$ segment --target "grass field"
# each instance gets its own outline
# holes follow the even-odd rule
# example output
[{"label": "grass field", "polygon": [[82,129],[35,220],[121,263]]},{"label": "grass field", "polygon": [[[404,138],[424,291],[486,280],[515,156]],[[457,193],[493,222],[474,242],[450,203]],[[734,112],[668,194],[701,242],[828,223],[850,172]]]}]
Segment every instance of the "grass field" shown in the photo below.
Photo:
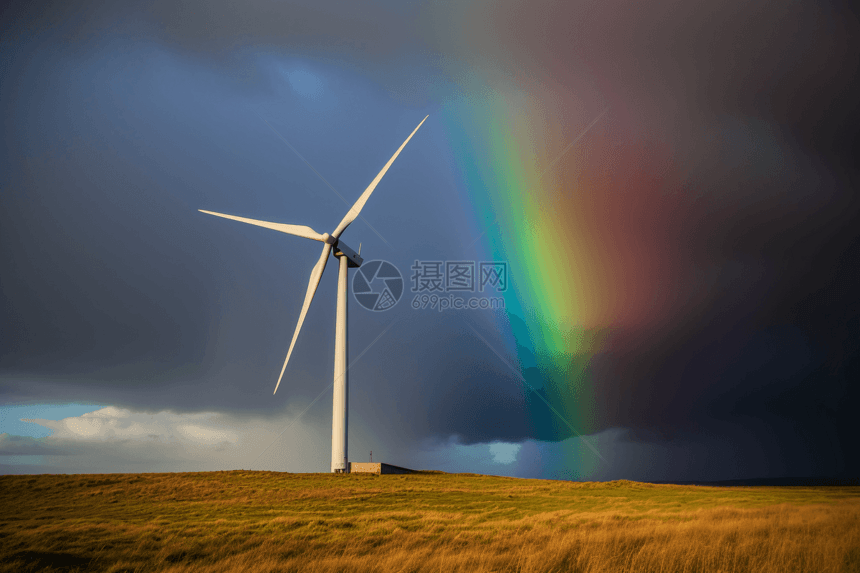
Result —
[{"label": "grass field", "polygon": [[518,479],[459,474],[373,475],[290,474],[234,471],[212,473],[0,476],[0,571],[251,571],[429,571],[734,572],[860,572],[860,487],[792,487],[722,488],[644,484],[632,482],[582,483]]}]

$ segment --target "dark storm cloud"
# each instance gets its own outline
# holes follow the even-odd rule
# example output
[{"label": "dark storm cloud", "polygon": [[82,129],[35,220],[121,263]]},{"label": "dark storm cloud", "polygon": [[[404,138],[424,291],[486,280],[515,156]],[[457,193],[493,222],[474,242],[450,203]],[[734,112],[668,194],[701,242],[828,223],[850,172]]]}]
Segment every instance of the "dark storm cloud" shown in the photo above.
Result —
[{"label": "dark storm cloud", "polygon": [[400,348],[419,349],[415,360],[419,363],[409,370],[410,376],[404,379],[391,372],[390,379],[402,381],[403,387],[396,392],[379,392],[372,396],[377,411],[398,412],[398,418],[404,423],[402,431],[410,433],[413,439],[420,440],[430,436],[445,438],[456,436],[459,441],[467,444],[497,440],[514,442],[534,436],[528,417],[525,398],[520,380],[473,332],[462,318],[453,315],[440,317],[419,317],[398,329],[396,334]]},{"label": "dark storm cloud", "polygon": [[[160,378],[165,370],[180,374],[185,365],[202,362],[211,327],[212,277],[197,261],[206,256],[205,240],[192,232],[177,232],[177,213],[189,209],[183,199],[170,192],[177,186],[176,173],[166,173],[157,166],[173,146],[181,146],[183,134],[174,130],[173,142],[158,141],[158,130],[165,127],[128,113],[128,106],[145,114],[147,91],[142,81],[123,85],[118,76],[124,71],[114,63],[97,67],[94,62],[77,62],[73,73],[68,73],[70,61],[48,50],[33,50],[44,65],[11,77],[3,92],[7,108],[4,190],[0,218],[0,255],[2,262],[3,369],[24,388],[32,374],[44,377],[84,376],[95,382],[120,377],[130,386]],[[135,381],[119,373],[136,363]],[[58,399],[67,398],[60,389]]]},{"label": "dark storm cloud", "polygon": [[[845,461],[856,429],[860,268],[856,166],[858,27],[855,15],[840,3],[528,3],[506,2],[473,14],[467,7],[389,3],[199,2],[147,4],[15,4],[4,12],[4,50],[13,55],[3,73],[4,171],[0,204],[1,368],[5,393],[17,399],[88,399],[160,409],[167,397],[179,407],[272,411],[283,406],[247,390],[279,369],[295,309],[315,254],[295,246],[295,268],[270,268],[293,245],[279,241],[265,248],[252,232],[176,215],[202,206],[255,217],[283,205],[249,192],[232,196],[230,189],[274,187],[270,166],[284,159],[255,142],[260,132],[236,127],[248,114],[230,119],[230,143],[212,122],[242,95],[272,93],[277,82],[247,54],[303,55],[369,76],[398,101],[425,102],[465,69],[480,68],[495,82],[523,74],[560,89],[595,94],[651,144],[670,143],[678,189],[698,209],[696,218],[654,232],[687,257],[675,294],[690,304],[646,328],[615,329],[606,350],[589,365],[601,414],[590,432],[625,426],[633,443],[676,443],[710,434],[743,443],[745,427],[776,449],[804,448],[839,461],[826,471],[857,473],[856,462]],[[353,372],[375,392],[354,393],[355,416],[389,434],[393,424],[377,412],[394,412],[414,440],[455,435],[464,443],[549,437],[526,418],[529,397],[516,376],[455,316],[413,318],[409,330],[398,327]],[[299,379],[332,354],[329,331],[304,331],[305,348],[294,364]],[[290,405],[309,402],[323,388],[309,380],[291,389]],[[153,66],[190,79],[161,87]],[[315,304],[311,320],[332,324],[331,305]],[[350,327],[369,342],[386,323]],[[420,256],[438,233],[406,244]],[[465,23],[473,27],[466,45],[450,31]],[[230,151],[242,146],[255,151],[233,161]],[[333,298],[328,275],[317,297]],[[180,103],[210,90],[212,100]],[[254,152],[262,158],[251,168],[240,167]],[[539,388],[540,377],[528,370],[529,382]],[[319,185],[308,172],[301,184]],[[85,63],[89,54],[111,54]]]},{"label": "dark storm cloud", "polygon": [[47,32],[70,50],[84,51],[97,45],[100,37],[113,36],[124,40],[141,38],[154,41],[165,48],[206,64],[217,63],[237,82],[255,85],[261,80],[248,56],[261,53],[307,57],[335,63],[345,69],[360,69],[362,74],[380,84],[398,99],[426,103],[432,84],[443,81],[439,71],[439,54],[434,52],[432,29],[425,22],[429,10],[427,6],[386,1],[357,3],[345,1],[329,2],[260,0],[249,2],[192,0],[183,2],[158,1],[141,4],[118,2],[89,2],[83,5],[47,1],[38,3],[14,2],[5,12],[5,27],[14,39]]},{"label": "dark storm cloud", "polygon": [[[665,316],[653,316],[649,327],[615,329],[609,348],[592,362],[601,427],[633,427],[630,438],[646,442],[721,434],[749,455],[744,443],[766,431],[776,436],[774,462],[811,450],[825,472],[857,473],[860,469],[847,453],[856,428],[858,343],[858,234],[860,226],[855,149],[860,94],[855,78],[860,55],[857,16],[841,3],[647,3],[612,2],[588,5],[568,4],[551,11],[531,5],[490,19],[495,31],[480,45],[489,53],[503,45],[523,72],[573,87],[578,73],[592,77],[615,114],[641,126],[640,137],[656,146],[671,142],[681,177],[661,192],[681,194],[691,205],[677,213],[690,218],[651,232],[665,235],[661,247],[684,258],[680,282],[665,285],[667,294],[683,302]],[[743,429],[756,427],[744,440]]]},{"label": "dark storm cloud", "polygon": [[[330,364],[330,331],[309,325],[333,323],[332,292],[332,269],[322,283],[291,367],[293,373],[276,401],[260,381],[273,380],[283,360],[316,250],[281,235],[262,240],[258,231],[197,214],[199,206],[261,218],[290,216],[321,229],[333,225],[347,208],[271,131],[257,114],[264,114],[277,129],[300,134],[303,154],[352,200],[356,183],[366,184],[398,139],[362,159],[366,133],[375,133],[386,119],[366,101],[374,94],[343,79],[363,112],[356,138],[344,140],[343,120],[356,108],[341,105],[341,114],[303,109],[303,122],[285,124],[279,108],[301,109],[304,103],[294,95],[271,92],[288,85],[281,70],[265,60],[241,60],[253,69],[249,76],[235,73],[234,62],[193,50],[177,55],[159,35],[175,33],[160,27],[155,35],[135,9],[113,6],[82,9],[18,6],[9,12],[17,40],[4,86],[6,148],[2,208],[3,349],[1,363],[5,399],[14,401],[81,399],[153,411],[164,408],[233,410],[270,413],[303,407],[325,388],[318,363]],[[392,214],[422,202],[390,197]],[[386,325],[383,321],[366,335],[354,325],[359,340],[372,338]],[[421,210],[422,217],[438,215],[444,207],[435,203]],[[410,232],[427,224],[398,217]],[[390,237],[409,234],[389,224],[383,231]],[[329,87],[318,98],[337,98],[339,86]],[[398,189],[396,168],[385,179]],[[335,120],[327,132],[316,127],[325,120]],[[339,78],[323,71],[322,81],[336,82]],[[387,217],[381,206],[367,217]],[[378,107],[390,116],[390,103]]]},{"label": "dark storm cloud", "polygon": [[[640,351],[623,359],[612,353],[595,361],[594,368],[606,383],[606,392],[598,396],[608,424],[640,428],[638,438],[649,443],[703,433],[711,434],[720,428],[740,445],[755,437],[769,436],[773,446],[767,450],[773,458],[794,459],[803,451],[817,461],[819,472],[855,475],[860,469],[850,453],[857,432],[856,411],[858,392],[860,321],[855,294],[860,287],[858,240],[853,241],[833,266],[813,265],[807,271],[815,274],[804,284],[796,271],[783,273],[781,280],[797,281],[797,292],[789,291],[775,301],[766,298],[753,308],[746,306],[742,292],[731,298],[728,292],[694,324],[676,324],[674,333],[667,333],[648,344],[633,336],[619,345],[628,348],[639,345]],[[743,430],[752,427],[758,429],[744,438]]]}]

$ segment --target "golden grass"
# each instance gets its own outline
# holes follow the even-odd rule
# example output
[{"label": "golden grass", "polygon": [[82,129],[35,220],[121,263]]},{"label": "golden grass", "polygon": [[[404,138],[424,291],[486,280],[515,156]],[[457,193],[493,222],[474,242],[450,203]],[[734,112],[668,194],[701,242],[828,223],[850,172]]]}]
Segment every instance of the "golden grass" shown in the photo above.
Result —
[{"label": "golden grass", "polygon": [[688,572],[860,572],[860,487],[787,488],[721,488],[641,484],[633,482],[578,483],[433,473],[401,476],[298,474],[241,471],[183,474],[149,474],[0,476],[0,571],[208,572],[333,571]]}]

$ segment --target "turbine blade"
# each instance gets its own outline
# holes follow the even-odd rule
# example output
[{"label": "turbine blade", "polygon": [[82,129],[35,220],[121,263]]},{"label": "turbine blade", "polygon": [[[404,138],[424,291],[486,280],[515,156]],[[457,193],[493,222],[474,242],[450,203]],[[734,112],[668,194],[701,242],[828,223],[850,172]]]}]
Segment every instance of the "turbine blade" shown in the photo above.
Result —
[{"label": "turbine blade", "polygon": [[418,130],[424,122],[430,116],[426,116],[407,138],[372,181],[346,215],[332,234],[333,238],[338,238],[342,233],[357,217],[368,199],[382,178],[411,138]]},{"label": "turbine blade", "polygon": [[224,214],[200,209],[200,212],[253,225],[271,229],[285,233],[318,241],[325,242],[325,238],[308,226],[284,224],[268,222]]},{"label": "turbine blade", "polygon": [[307,312],[315,294],[332,248],[332,244],[326,243],[323,248],[321,256],[311,272],[308,287],[295,332],[285,361],[281,371],[273,394],[276,393],[293,350]]}]

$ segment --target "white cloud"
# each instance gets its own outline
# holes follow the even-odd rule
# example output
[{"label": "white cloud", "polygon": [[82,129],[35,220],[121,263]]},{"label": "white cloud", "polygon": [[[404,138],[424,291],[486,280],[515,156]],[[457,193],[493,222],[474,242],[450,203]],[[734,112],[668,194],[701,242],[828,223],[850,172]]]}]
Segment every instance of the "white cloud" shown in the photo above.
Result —
[{"label": "white cloud", "polygon": [[182,414],[165,411],[154,414],[137,412],[113,407],[108,407],[76,417],[71,417],[60,420],[28,419],[23,420],[41,425],[54,431],[53,438],[72,440],[125,440],[154,439],[164,442],[184,442],[203,445],[213,445],[225,442],[237,445],[239,439],[236,431],[223,427],[234,423],[228,423],[221,414],[209,413]]},{"label": "white cloud", "polygon": [[522,445],[517,443],[496,442],[489,444],[489,449],[493,462],[500,464],[511,464],[515,462]]},{"label": "white cloud", "polygon": [[79,473],[122,472],[199,471],[234,469],[248,469],[286,471],[328,471],[330,434],[326,431],[327,421],[308,416],[300,421],[288,415],[275,418],[243,418],[223,413],[180,413],[165,411],[154,413],[107,407],[90,413],[58,420],[32,419],[23,420],[51,429],[54,434],[40,439],[0,434],[0,473]]}]

